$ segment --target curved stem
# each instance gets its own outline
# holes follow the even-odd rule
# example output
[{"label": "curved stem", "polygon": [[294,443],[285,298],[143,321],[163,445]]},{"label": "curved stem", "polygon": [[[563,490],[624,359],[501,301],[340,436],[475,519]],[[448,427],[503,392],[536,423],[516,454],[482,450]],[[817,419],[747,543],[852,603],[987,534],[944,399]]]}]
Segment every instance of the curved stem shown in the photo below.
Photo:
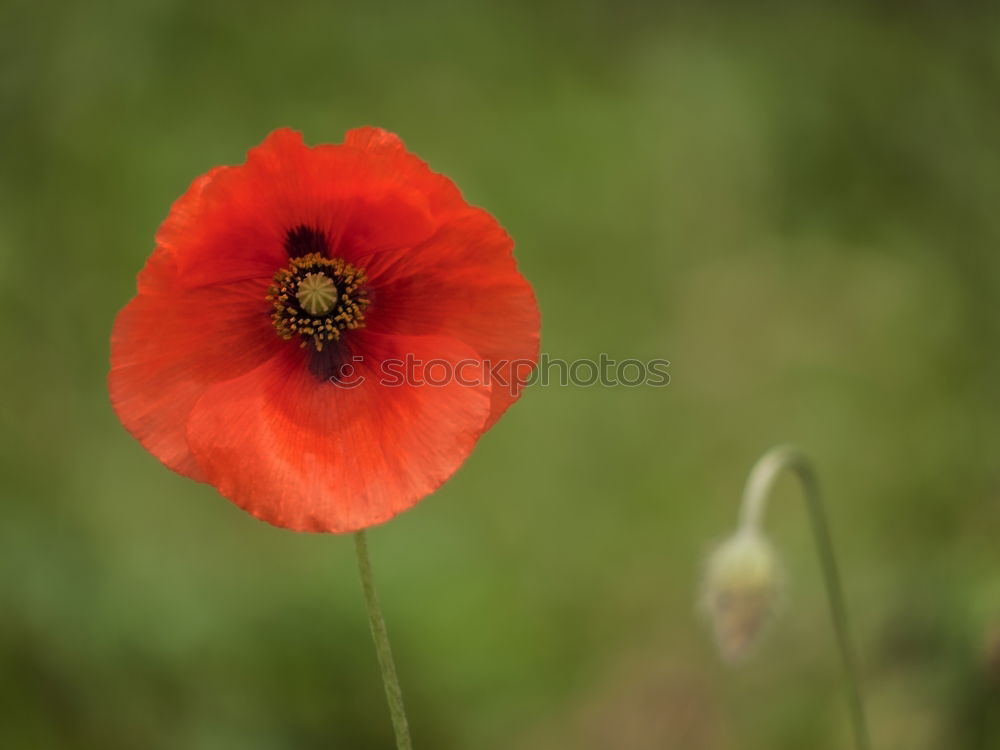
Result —
[{"label": "curved stem", "polygon": [[386,627],[375,590],[365,531],[358,531],[354,535],[359,572],[370,626],[389,708],[398,750],[413,750],[400,687],[392,655]]},{"label": "curved stem", "polygon": [[811,462],[802,452],[791,446],[779,446],[768,451],[753,467],[745,486],[741,507],[741,528],[756,530],[760,527],[768,498],[778,477],[785,468],[798,476],[808,507],[810,519],[825,581],[832,621],[849,689],[849,705],[855,740],[859,750],[870,750],[870,744],[864,707],[857,672],[855,654],[848,628],[848,618],[819,483]]}]

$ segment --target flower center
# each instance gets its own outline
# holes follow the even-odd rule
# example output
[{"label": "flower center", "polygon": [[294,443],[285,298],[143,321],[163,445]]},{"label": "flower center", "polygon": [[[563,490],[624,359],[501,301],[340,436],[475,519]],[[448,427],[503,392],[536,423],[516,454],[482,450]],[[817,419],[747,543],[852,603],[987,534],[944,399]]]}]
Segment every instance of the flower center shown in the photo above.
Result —
[{"label": "flower center", "polygon": [[288,266],[276,272],[267,297],[273,304],[272,322],[278,335],[287,341],[298,336],[302,347],[311,346],[319,353],[326,343],[339,340],[342,331],[364,327],[364,311],[370,303],[365,286],[366,277],[364,271],[340,259],[328,259],[316,252],[291,259]]},{"label": "flower center", "polygon": [[302,309],[313,315],[324,315],[335,306],[337,299],[337,290],[333,280],[323,273],[308,273],[298,284],[296,297]]}]

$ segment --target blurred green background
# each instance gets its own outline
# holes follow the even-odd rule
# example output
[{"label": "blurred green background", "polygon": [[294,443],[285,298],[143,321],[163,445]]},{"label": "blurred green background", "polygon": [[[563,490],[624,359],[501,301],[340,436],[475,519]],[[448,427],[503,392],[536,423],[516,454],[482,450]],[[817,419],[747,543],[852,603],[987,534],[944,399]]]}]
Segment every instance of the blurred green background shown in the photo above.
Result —
[{"label": "blurred green background", "polygon": [[391,736],[348,537],[291,534],[260,523],[201,486],[166,471],[122,430],[105,393],[109,332],[172,200],[212,165],[236,163],[275,126],[294,126],[312,143],[339,141],[346,128],[373,123],[390,129],[508,227],[543,310],[543,349],[555,357],[669,358],[673,383],[667,388],[532,388],[442,490],[370,535],[376,571],[418,749],[842,749],[850,743],[839,670],[805,515],[791,483],[782,484],[769,520],[791,578],[783,617],[755,659],[736,670],[722,665],[694,608],[700,565],[712,542],[733,528],[741,483],[755,458],[774,442],[796,441],[815,458],[825,485],[878,748],[1000,748],[1000,11],[988,3],[645,3],[641,2],[225,3],[216,0],[60,3],[5,0],[0,11],[0,279],[4,316],[0,626],[0,745],[6,748],[253,750],[391,747]]}]

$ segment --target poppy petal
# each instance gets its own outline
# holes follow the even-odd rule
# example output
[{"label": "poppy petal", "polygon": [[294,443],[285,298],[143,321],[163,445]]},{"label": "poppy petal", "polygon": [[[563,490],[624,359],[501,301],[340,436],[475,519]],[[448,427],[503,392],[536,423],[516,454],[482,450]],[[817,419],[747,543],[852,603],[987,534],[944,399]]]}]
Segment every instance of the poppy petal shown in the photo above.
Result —
[{"label": "poppy petal", "polygon": [[458,362],[476,357],[474,352],[459,342],[443,337],[396,337],[364,332],[364,357],[357,365],[364,380],[349,388],[313,378],[291,349],[250,373],[208,389],[192,411],[188,426],[188,441],[205,477],[220,493],[256,516],[272,524],[301,531],[354,531],[386,520],[409,507],[448,479],[473,449],[491,409],[488,387],[460,385],[452,379],[440,385],[416,385],[425,373],[420,365],[408,382],[388,382],[381,367],[386,361]]},{"label": "poppy petal", "polygon": [[204,478],[191,456],[185,436],[187,417],[197,400],[209,385],[236,377],[257,367],[284,347],[269,321],[266,283],[247,281],[227,286],[195,289],[167,294],[139,294],[117,316],[111,336],[111,368],[108,381],[112,405],[128,431],[168,467],[195,480]]},{"label": "poppy petal", "polygon": [[371,330],[411,335],[439,334],[454,337],[472,348],[489,364],[486,375],[492,386],[492,407],[488,427],[492,425],[519,395],[538,360],[540,317],[532,288],[519,272],[512,254],[513,241],[488,213],[477,209],[470,209],[440,230],[432,239],[404,253],[386,253],[370,260],[368,273],[378,291],[378,304],[368,317]]},{"label": "poppy petal", "polygon": [[368,126],[351,130],[346,134],[344,145],[361,150],[381,159],[381,169],[396,175],[400,181],[417,189],[425,196],[430,210],[440,220],[445,219],[447,214],[465,211],[468,207],[457,186],[449,178],[433,171],[422,159],[407,151],[402,140],[395,134],[380,128]]},{"label": "poppy petal", "polygon": [[378,160],[373,160],[357,149],[329,145],[307,148],[297,132],[284,129],[273,132],[261,145],[249,151],[245,165],[214,170],[194,183],[172,209],[158,235],[158,244],[174,254],[183,283],[189,287],[269,277],[288,260],[285,241],[289,233],[304,225],[327,237],[330,254],[351,260],[360,253],[407,247],[428,238],[436,228],[424,194]]}]

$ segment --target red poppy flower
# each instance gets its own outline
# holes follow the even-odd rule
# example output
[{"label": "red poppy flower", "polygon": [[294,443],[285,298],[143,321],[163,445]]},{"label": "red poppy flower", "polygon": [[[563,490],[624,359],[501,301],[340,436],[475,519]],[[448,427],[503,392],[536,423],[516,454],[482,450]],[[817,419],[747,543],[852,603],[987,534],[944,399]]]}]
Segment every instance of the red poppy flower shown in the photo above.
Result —
[{"label": "red poppy flower", "polygon": [[538,355],[539,317],[532,290],[515,266],[511,239],[489,214],[466,203],[454,184],[409,153],[397,136],[373,127],[349,131],[344,144],[307,148],[298,133],[285,129],[272,133],[239,167],[217,167],[198,179],[174,205],[157,234],[157,246],[138,277],[136,297],[118,314],[112,335],[109,386],[112,404],[127,429],[167,467],[212,486],[239,506],[269,523],[297,530],[346,532],[382,522],[414,504],[454,474],[481,436],[516,398]]}]

